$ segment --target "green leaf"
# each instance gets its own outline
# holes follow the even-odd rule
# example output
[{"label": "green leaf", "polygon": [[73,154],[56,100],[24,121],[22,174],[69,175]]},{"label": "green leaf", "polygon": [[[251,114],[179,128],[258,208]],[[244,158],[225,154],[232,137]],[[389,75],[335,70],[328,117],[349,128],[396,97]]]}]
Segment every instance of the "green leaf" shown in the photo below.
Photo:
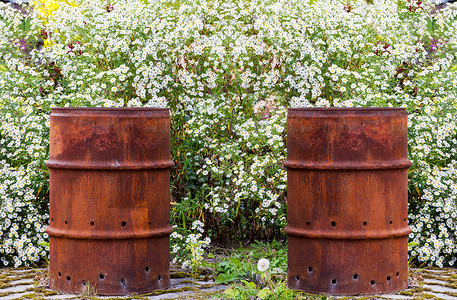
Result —
[{"label": "green leaf", "polygon": [[412,241],[408,243],[408,246],[413,246],[414,247],[420,245],[416,242]]},{"label": "green leaf", "polygon": [[238,290],[234,290],[233,288],[229,288],[225,290],[224,293],[227,297],[233,298],[237,297],[240,293]]},{"label": "green leaf", "polygon": [[219,284],[222,283],[228,283],[234,281],[236,278],[236,276],[230,274],[222,273],[223,274],[219,274],[215,280],[215,283]]},{"label": "green leaf", "polygon": [[254,289],[256,288],[256,284],[253,282],[249,282],[245,280],[241,280],[241,282],[243,282],[247,288]]},{"label": "green leaf", "polygon": [[272,291],[268,288],[264,288],[257,293],[257,297],[261,298],[259,299],[264,299],[271,294],[272,294]]}]

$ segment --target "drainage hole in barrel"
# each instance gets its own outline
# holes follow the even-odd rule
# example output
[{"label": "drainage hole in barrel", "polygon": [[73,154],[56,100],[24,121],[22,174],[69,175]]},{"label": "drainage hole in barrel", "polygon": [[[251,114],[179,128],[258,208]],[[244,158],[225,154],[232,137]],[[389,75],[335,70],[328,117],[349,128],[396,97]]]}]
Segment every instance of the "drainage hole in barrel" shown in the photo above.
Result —
[{"label": "drainage hole in barrel", "polygon": [[308,272],[312,272],[313,270],[313,268],[312,267],[308,267]]},{"label": "drainage hole in barrel", "polygon": [[390,281],[391,280],[391,276],[387,276],[387,281]]},{"label": "drainage hole in barrel", "polygon": [[94,221],[91,221],[90,224],[92,227],[94,225]]},{"label": "drainage hole in barrel", "polygon": [[104,274],[100,274],[99,277],[99,279],[103,280],[104,278],[105,280],[105,275]]},{"label": "drainage hole in barrel", "polygon": [[126,222],[124,220],[121,224],[123,227],[126,226]]},{"label": "drainage hole in barrel", "polygon": [[87,284],[85,280],[83,280],[82,283],[82,285],[86,286]]},{"label": "drainage hole in barrel", "polygon": [[68,224],[67,220],[65,220],[65,224]]},{"label": "drainage hole in barrel", "polygon": [[394,222],[391,220],[390,223],[391,224]]},{"label": "drainage hole in barrel", "polygon": [[54,221],[54,218],[51,218],[51,221]]},{"label": "drainage hole in barrel", "polygon": [[163,278],[162,277],[161,275],[158,275],[158,279],[159,281]]},{"label": "drainage hole in barrel", "polygon": [[357,280],[358,278],[358,274],[354,274],[353,277],[354,280]]},{"label": "drainage hole in barrel", "polygon": [[127,283],[125,279],[121,279],[120,283],[122,284],[120,285],[126,285]]},{"label": "drainage hole in barrel", "polygon": [[367,224],[366,220],[365,222],[364,220],[363,225],[366,226]]},{"label": "drainage hole in barrel", "polygon": [[331,224],[332,226],[336,226],[336,222],[334,221],[332,221]]},{"label": "drainage hole in barrel", "polygon": [[396,276],[399,277],[399,272],[396,272]]},{"label": "drainage hole in barrel", "polygon": [[61,277],[61,272],[58,272],[58,276]]},{"label": "drainage hole in barrel", "polygon": [[299,281],[300,279],[299,275],[296,275],[295,277],[296,281]]},{"label": "drainage hole in barrel", "polygon": [[373,279],[371,282],[371,285],[375,285],[375,281]]},{"label": "drainage hole in barrel", "polygon": [[67,276],[66,279],[68,281],[70,281],[71,277],[69,276]]},{"label": "drainage hole in barrel", "polygon": [[149,266],[148,268],[147,266],[145,269],[145,272],[149,272],[150,270]]},{"label": "drainage hole in barrel", "polygon": [[306,225],[309,225],[307,226],[311,225],[311,222],[306,222]]},{"label": "drainage hole in barrel", "polygon": [[336,279],[332,279],[331,283],[335,285],[337,282],[337,280]]},{"label": "drainage hole in barrel", "polygon": [[152,222],[148,222],[148,225],[151,225]]}]

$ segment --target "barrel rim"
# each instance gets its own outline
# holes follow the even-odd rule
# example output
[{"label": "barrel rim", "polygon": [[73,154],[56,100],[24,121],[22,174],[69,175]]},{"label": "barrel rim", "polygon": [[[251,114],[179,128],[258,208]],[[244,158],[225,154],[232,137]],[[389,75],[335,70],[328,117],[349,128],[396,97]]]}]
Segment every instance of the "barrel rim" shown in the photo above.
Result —
[{"label": "barrel rim", "polygon": [[342,117],[349,118],[377,117],[392,118],[403,117],[407,115],[405,108],[391,107],[346,107],[342,108],[338,107],[306,107],[302,108],[289,108],[288,114],[288,118],[338,118]]},{"label": "barrel rim", "polygon": [[169,108],[149,107],[52,107],[50,112],[55,111],[80,111],[78,110],[85,111],[100,111],[104,112],[111,111],[169,111]]},{"label": "barrel rim", "polygon": [[296,108],[289,108],[289,111],[379,111],[406,111],[406,108],[402,107],[298,107]]}]

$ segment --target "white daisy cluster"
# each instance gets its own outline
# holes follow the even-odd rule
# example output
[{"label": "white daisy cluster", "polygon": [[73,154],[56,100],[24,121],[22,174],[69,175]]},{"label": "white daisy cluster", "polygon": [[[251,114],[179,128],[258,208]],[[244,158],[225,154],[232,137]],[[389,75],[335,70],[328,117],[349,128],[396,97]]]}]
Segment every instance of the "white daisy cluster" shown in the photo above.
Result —
[{"label": "white daisy cluster", "polygon": [[[410,179],[414,197],[410,197],[410,219],[412,231],[410,238],[415,246],[411,248],[410,254],[416,257],[422,263],[426,263],[441,267],[448,265],[453,266],[457,258],[457,246],[455,242],[457,238],[457,148],[457,111],[453,102],[433,99],[440,104],[432,106],[428,104],[426,109],[427,115],[410,114],[410,136],[411,158],[414,163]],[[432,102],[432,99],[423,99],[424,102]]]},{"label": "white daisy cluster", "polygon": [[[211,242],[211,238],[207,237],[203,238],[204,231],[204,223],[199,220],[195,220],[192,224],[191,230],[186,230],[177,226],[178,225],[173,226],[175,231],[170,235],[171,244],[172,263],[180,263],[183,268],[189,267],[194,270],[198,269],[203,260],[203,256],[205,251],[204,249],[208,247]],[[182,234],[178,233],[179,230]]]},{"label": "white daisy cluster", "polygon": [[[172,217],[176,232],[172,236],[172,253],[176,259],[196,267],[210,238],[217,241],[277,237],[286,223],[286,173],[282,165],[286,157],[286,114],[289,107],[318,106],[402,106],[409,112],[410,158],[413,162],[410,173],[411,254],[420,261],[440,266],[451,265],[455,262],[457,176],[456,165],[457,8],[453,5],[434,13],[435,1],[394,0],[352,1],[264,0],[247,1],[197,0],[123,0],[103,1],[75,0],[54,3],[51,11],[37,7],[28,19],[3,5],[0,14],[0,127],[2,174],[0,178],[0,233],[9,238],[0,240],[0,255],[4,264],[27,264],[36,260],[46,250],[44,228],[47,218],[47,173],[44,163],[47,157],[50,106],[142,106],[169,107],[172,115],[172,155],[176,165],[172,173]],[[33,50],[39,38],[45,39],[43,51]]]},{"label": "white daisy cluster", "polygon": [[[232,119],[220,118],[221,111],[225,111],[230,116],[230,110],[236,110],[242,113],[240,99],[234,97],[229,100],[233,108],[227,106],[227,100],[223,97],[210,101],[202,101],[196,105],[193,118],[188,121],[186,131],[189,140],[200,146],[199,150],[193,153],[198,158],[192,161],[199,166],[195,173],[201,182],[205,198],[204,209],[210,218],[207,225],[218,230],[229,230],[243,238],[253,238],[257,232],[245,228],[253,225],[262,230],[271,230],[285,223],[285,205],[284,195],[286,184],[286,172],[282,167],[286,154],[284,136],[286,116],[286,109],[282,107],[259,108],[259,111],[250,117],[246,114],[240,113]],[[220,130],[215,131],[215,126],[219,126]],[[220,125],[213,125],[218,121]]]},{"label": "white daisy cluster", "polygon": [[[1,109],[3,118],[0,122],[0,175],[0,255],[1,265],[18,267],[30,264],[32,262],[36,263],[48,255],[48,247],[46,243],[48,236],[45,231],[48,223],[47,200],[44,196],[44,190],[47,183],[43,162],[47,154],[47,142],[46,115],[38,116],[28,102],[22,98],[20,107],[3,103],[4,98],[0,100],[5,109]],[[4,112],[7,107],[8,112]]]}]

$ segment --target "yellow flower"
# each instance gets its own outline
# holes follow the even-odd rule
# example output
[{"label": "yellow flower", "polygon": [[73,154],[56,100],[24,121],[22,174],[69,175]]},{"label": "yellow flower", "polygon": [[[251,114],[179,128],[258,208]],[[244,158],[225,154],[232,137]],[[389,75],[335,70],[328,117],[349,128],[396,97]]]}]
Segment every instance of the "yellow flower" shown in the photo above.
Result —
[{"label": "yellow flower", "polygon": [[[59,8],[61,3],[66,3],[73,7],[77,7],[77,3],[72,0],[34,0],[30,3],[32,7],[39,12],[38,17],[42,21],[45,26],[50,20],[54,14]],[[52,45],[48,38],[44,38],[44,47],[48,47]]]}]

